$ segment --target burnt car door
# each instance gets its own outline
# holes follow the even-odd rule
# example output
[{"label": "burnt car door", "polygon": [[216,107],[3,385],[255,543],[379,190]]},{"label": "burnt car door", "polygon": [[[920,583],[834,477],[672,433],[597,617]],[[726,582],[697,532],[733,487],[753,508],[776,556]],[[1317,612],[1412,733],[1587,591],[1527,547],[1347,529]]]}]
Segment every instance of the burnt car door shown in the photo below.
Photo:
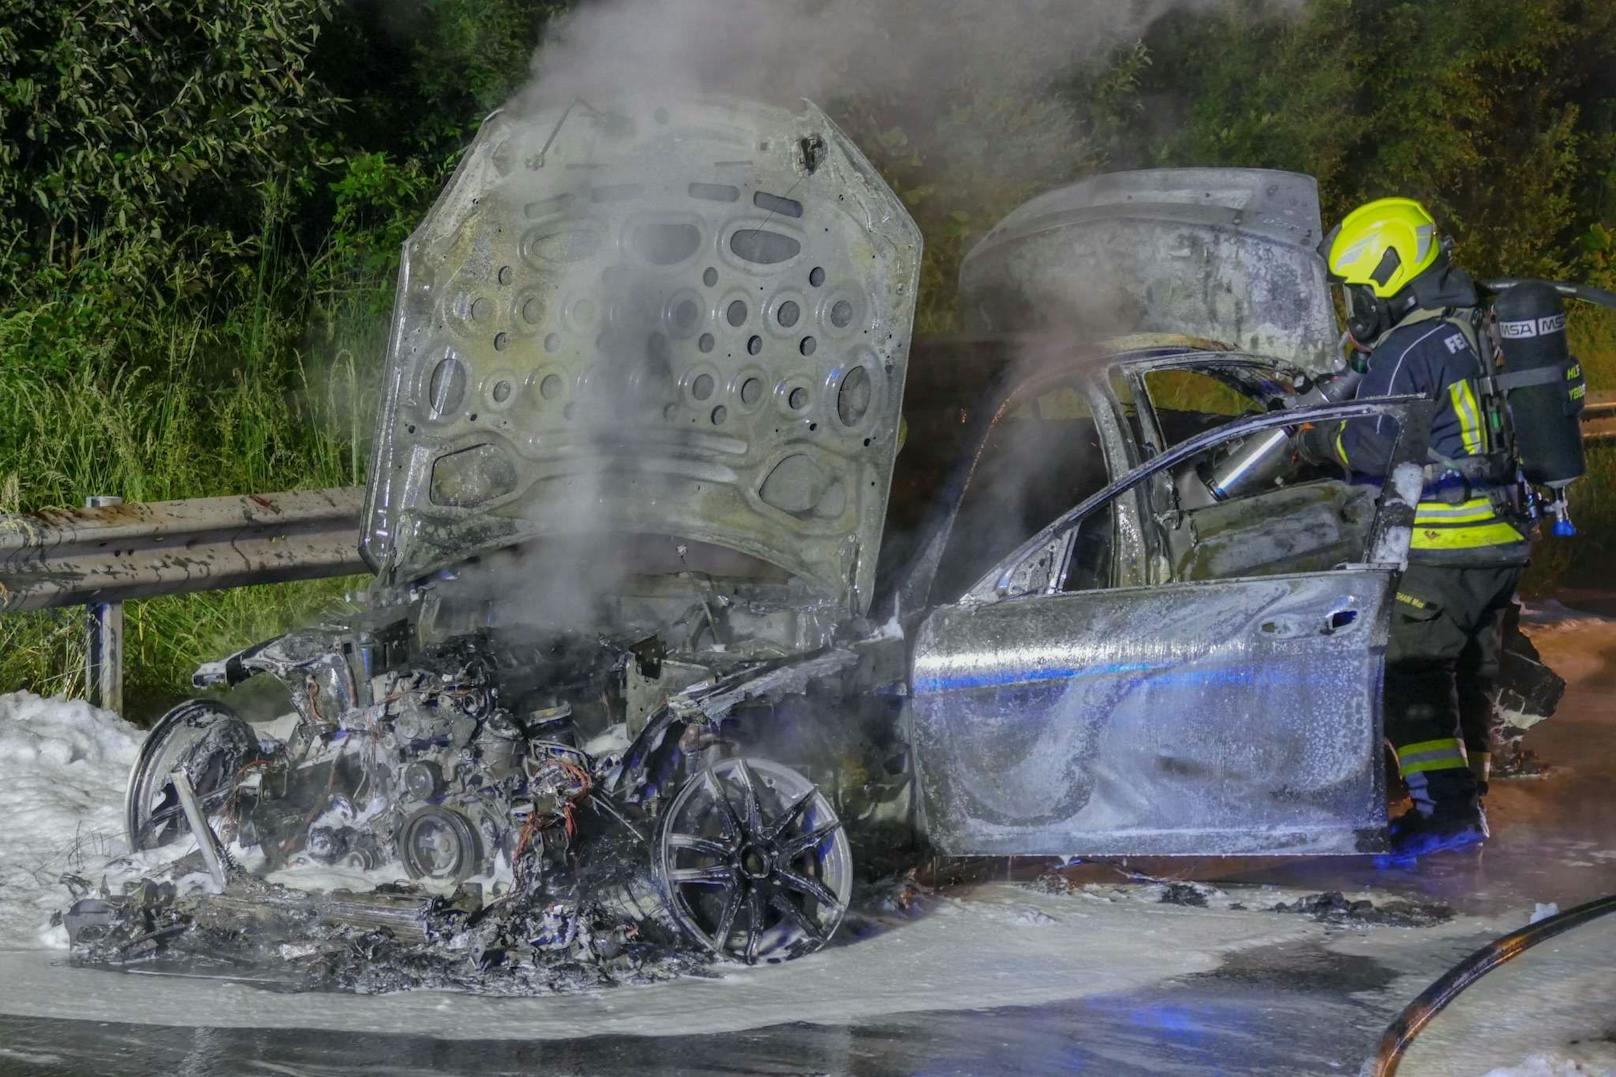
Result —
[{"label": "burnt car door", "polygon": [[[910,727],[923,827],[937,848],[954,855],[1313,854],[1372,849],[1384,824],[1380,691],[1389,601],[1405,559],[1413,504],[1418,498],[1427,404],[1398,398],[1259,415],[1191,438],[1134,469],[1033,536],[954,603],[933,610],[919,629],[913,657]],[[1158,475],[1174,473],[1230,441],[1284,425],[1380,415],[1393,416],[1401,431],[1392,479],[1382,487],[1374,525],[1359,557],[1323,571],[1182,579],[1146,586],[1115,586],[1124,505]]]}]

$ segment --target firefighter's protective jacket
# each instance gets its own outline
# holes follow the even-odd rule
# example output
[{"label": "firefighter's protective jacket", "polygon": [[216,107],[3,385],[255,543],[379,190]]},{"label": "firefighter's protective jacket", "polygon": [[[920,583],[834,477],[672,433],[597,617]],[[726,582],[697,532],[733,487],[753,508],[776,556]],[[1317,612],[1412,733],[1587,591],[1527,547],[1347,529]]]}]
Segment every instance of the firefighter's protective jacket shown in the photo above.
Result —
[{"label": "firefighter's protective jacket", "polygon": [[[1484,368],[1471,340],[1460,323],[1433,312],[1406,320],[1383,335],[1373,348],[1357,395],[1358,399],[1411,394],[1426,396],[1438,403],[1429,436],[1434,461],[1456,461],[1483,457],[1492,446],[1476,380]],[[1477,564],[1518,564],[1526,562],[1528,550],[1525,536],[1505,515],[1501,490],[1454,475],[1449,482],[1436,481],[1443,469],[1440,463],[1427,468],[1426,493],[1418,507],[1409,558],[1426,563]],[[1396,435],[1395,421],[1385,416],[1346,421],[1338,426],[1333,445],[1336,456],[1354,474],[1380,479],[1385,475]]]}]

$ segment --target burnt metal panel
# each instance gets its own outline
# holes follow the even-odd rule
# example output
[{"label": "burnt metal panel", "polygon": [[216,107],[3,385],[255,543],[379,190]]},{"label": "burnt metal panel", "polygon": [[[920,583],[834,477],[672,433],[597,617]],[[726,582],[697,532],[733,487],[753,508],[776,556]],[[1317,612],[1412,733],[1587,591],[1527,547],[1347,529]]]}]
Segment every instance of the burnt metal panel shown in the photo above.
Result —
[{"label": "burnt metal panel", "polygon": [[1220,579],[1277,572],[1324,571],[1336,565],[1366,560],[1368,537],[1376,515],[1377,487],[1318,480],[1304,484],[1281,487],[1240,498],[1182,510],[1182,525],[1170,532],[1170,547],[1176,550],[1174,579]]},{"label": "burnt metal panel", "polygon": [[1323,232],[1315,181],[1307,175],[1259,169],[1192,168],[1147,170],[1099,175],[1037,197],[1011,213],[968,253],[960,273],[961,307],[967,333],[1003,337],[1057,330],[1088,346],[1108,341],[1210,345],[1283,359],[1315,375],[1340,366],[1338,338],[1322,260],[1315,251]]},{"label": "burnt metal panel", "polygon": [[1352,853],[1385,822],[1384,781],[1380,766],[1382,663],[1394,569],[1362,568],[1328,573],[1037,596],[984,605],[945,606],[925,622],[917,643],[911,732],[926,834],[948,854],[1119,855]]},{"label": "burnt metal panel", "polygon": [[358,554],[360,489],[347,488],[54,510],[0,517],[0,612],[78,604],[115,602],[150,596],[361,573],[366,569]]},{"label": "burnt metal panel", "polygon": [[366,517],[365,556],[390,582],[412,579],[481,550],[560,537],[595,536],[602,548],[629,536],[666,536],[734,549],[789,573],[858,610],[868,604],[894,461],[921,246],[918,228],[864,157],[818,108],[806,102],[795,112],[736,99],[586,101],[533,112],[516,107],[489,117],[431,212],[404,247]]}]

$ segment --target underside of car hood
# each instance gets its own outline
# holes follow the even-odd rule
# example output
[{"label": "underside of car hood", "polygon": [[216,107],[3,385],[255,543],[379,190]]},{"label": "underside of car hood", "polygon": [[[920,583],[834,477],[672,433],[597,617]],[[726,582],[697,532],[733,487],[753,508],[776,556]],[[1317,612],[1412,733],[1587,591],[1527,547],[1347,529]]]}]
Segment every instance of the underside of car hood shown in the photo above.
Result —
[{"label": "underside of car hood", "polygon": [[1154,344],[1229,349],[1280,359],[1314,375],[1337,369],[1341,357],[1323,260],[1315,252],[1323,232],[1315,180],[1307,175],[1260,169],[1190,168],[1132,171],[1095,176],[1032,199],[1001,221],[966,257],[960,275],[961,310],[968,334],[992,338],[1056,331],[1090,347],[1121,341],[1132,347]]},{"label": "underside of car hood", "polygon": [[859,611],[869,600],[894,459],[922,241],[913,220],[855,146],[811,103],[794,112],[735,99],[586,101],[535,111],[517,106],[489,117],[433,209],[405,245],[389,348],[362,548],[384,583],[403,583],[483,551],[515,545],[620,557],[624,546],[663,543],[683,561],[684,543],[736,552],[760,574],[784,572]]}]

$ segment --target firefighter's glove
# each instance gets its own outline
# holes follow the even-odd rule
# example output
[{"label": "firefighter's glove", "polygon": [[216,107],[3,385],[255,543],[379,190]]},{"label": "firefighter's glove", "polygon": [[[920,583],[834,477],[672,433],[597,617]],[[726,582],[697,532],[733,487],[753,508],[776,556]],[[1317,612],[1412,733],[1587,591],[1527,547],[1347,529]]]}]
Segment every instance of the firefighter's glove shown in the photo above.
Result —
[{"label": "firefighter's glove", "polygon": [[1314,465],[1334,464],[1339,466],[1340,462],[1335,451],[1336,424],[1328,424],[1322,425],[1309,423],[1303,425],[1298,432],[1294,441],[1297,457],[1304,463]]}]

